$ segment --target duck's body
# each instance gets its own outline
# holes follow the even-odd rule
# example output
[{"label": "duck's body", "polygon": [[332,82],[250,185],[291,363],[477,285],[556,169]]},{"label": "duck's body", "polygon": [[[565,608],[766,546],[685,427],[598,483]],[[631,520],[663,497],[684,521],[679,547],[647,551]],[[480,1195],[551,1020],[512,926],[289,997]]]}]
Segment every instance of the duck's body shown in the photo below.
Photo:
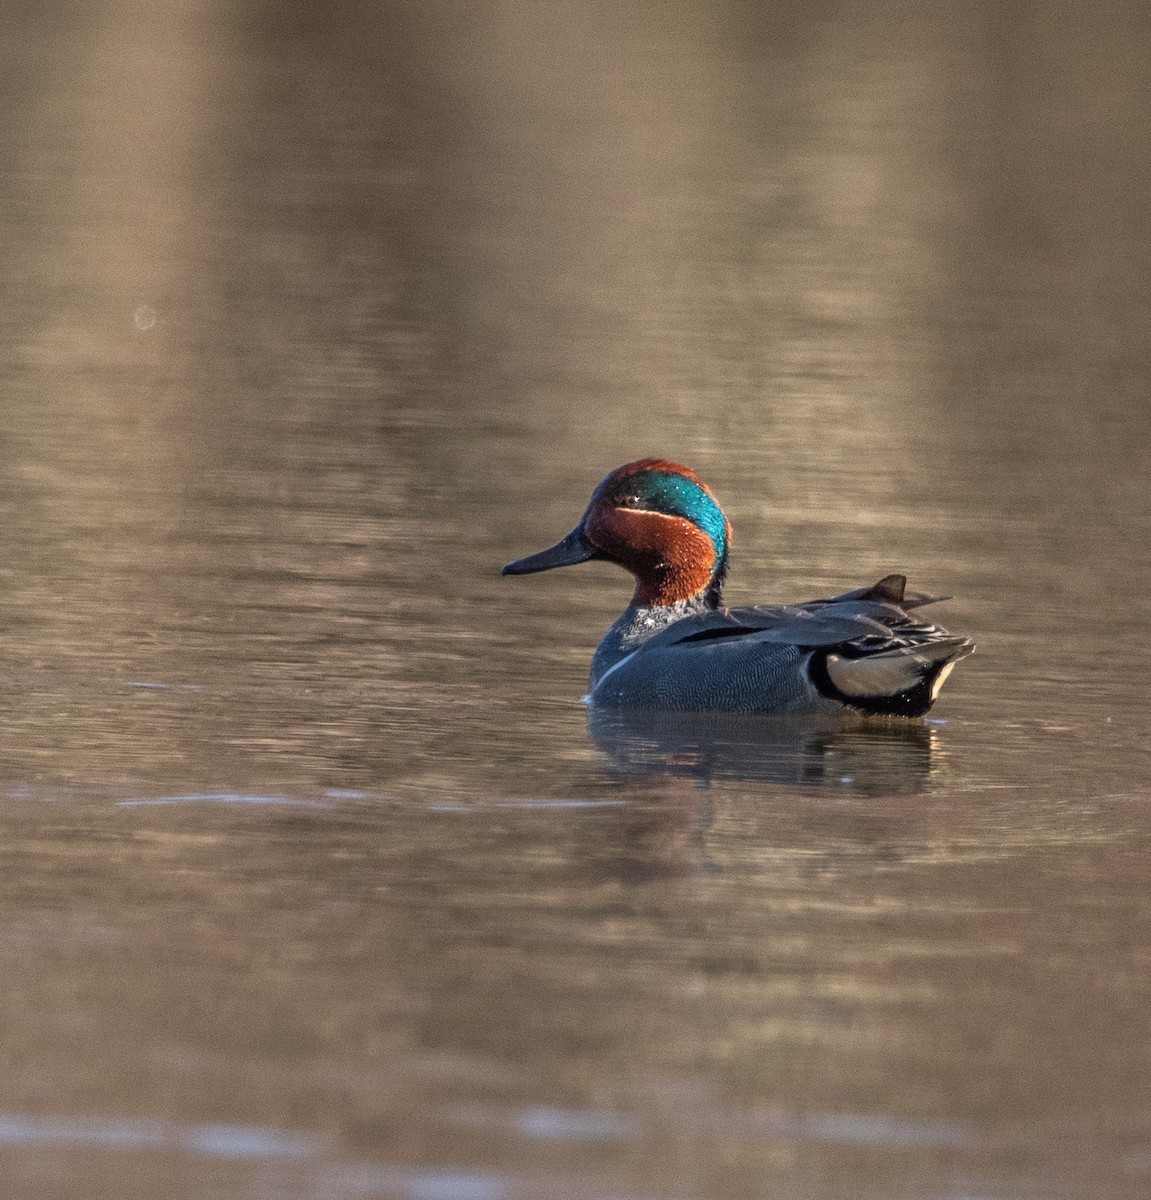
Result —
[{"label": "duck's body", "polygon": [[589,702],[604,707],[795,714],[920,716],[929,709],[954,663],[974,650],[973,642],[910,616],[908,610],[932,602],[932,597],[906,592],[903,575],[889,575],[874,585],[835,597],[789,605],[726,609],[719,606],[727,567],[731,528],[710,491],[688,467],[647,458],[614,470],[598,487],[579,526],[554,548],[507,565],[503,573],[522,574],[604,557],[631,570],[638,581],[632,603],[602,639],[592,661]]}]

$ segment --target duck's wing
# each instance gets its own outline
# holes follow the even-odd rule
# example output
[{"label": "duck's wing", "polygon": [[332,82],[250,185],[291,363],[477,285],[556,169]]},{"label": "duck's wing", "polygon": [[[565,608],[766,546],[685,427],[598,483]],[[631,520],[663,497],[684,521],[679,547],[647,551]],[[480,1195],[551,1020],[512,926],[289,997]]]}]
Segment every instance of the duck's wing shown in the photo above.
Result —
[{"label": "duck's wing", "polygon": [[[888,613],[873,614],[879,606],[872,603],[870,613],[856,603],[839,605],[820,602],[818,608],[802,604],[781,606],[760,606],[723,610],[702,614],[679,621],[645,643],[645,649],[741,638],[770,643],[811,648],[835,645],[871,636],[887,637],[891,627],[874,615],[886,617]],[[900,612],[903,621],[911,621],[907,614]],[[897,615],[893,610],[889,616],[893,621]]]},{"label": "duck's wing", "polygon": [[894,640],[920,642],[947,632],[932,623],[911,618],[907,610],[948,598],[906,591],[906,577],[891,574],[875,584],[833,597],[780,606],[764,605],[710,611],[677,621],[644,644],[648,648],[747,636],[757,641],[813,648],[859,643],[877,648]]}]

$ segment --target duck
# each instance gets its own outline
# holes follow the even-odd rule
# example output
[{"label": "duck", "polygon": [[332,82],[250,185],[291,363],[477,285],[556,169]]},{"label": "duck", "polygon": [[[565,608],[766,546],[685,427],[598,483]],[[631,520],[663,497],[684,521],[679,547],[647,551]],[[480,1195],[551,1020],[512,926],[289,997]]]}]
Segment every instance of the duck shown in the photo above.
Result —
[{"label": "duck", "polygon": [[597,486],[578,525],[554,546],[504,565],[502,575],[524,575],[601,559],[619,565],[635,576],[635,590],[628,607],[605,633],[592,657],[586,701],[591,707],[832,717],[921,717],[930,710],[954,665],[974,651],[974,641],[910,614],[915,610],[948,598],[909,591],[905,574],[890,573],[873,584],[830,597],[782,605],[722,606],[732,538],[731,526],[713,492],[690,467],[660,458],[642,458],[612,470]]}]

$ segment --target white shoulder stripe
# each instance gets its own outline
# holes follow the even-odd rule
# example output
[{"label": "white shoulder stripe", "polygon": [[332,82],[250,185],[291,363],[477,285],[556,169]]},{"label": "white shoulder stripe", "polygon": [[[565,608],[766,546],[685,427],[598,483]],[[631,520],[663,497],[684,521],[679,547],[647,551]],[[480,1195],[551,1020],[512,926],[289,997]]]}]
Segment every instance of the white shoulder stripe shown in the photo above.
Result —
[{"label": "white shoulder stripe", "polygon": [[595,694],[610,675],[624,665],[634,657],[638,650],[635,650],[626,655],[606,670],[600,677],[592,691],[591,695],[588,699],[594,699]]}]

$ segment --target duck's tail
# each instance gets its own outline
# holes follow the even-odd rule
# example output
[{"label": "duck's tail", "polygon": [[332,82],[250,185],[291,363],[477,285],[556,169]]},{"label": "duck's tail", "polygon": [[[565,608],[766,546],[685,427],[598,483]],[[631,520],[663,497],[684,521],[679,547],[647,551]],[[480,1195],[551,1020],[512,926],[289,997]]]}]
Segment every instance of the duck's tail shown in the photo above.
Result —
[{"label": "duck's tail", "polygon": [[844,703],[869,714],[895,716],[920,716],[928,711],[955,663],[973,652],[975,647],[971,639],[945,634],[915,643],[874,650],[850,645],[830,648],[822,653],[820,663],[813,664],[832,694]]}]

